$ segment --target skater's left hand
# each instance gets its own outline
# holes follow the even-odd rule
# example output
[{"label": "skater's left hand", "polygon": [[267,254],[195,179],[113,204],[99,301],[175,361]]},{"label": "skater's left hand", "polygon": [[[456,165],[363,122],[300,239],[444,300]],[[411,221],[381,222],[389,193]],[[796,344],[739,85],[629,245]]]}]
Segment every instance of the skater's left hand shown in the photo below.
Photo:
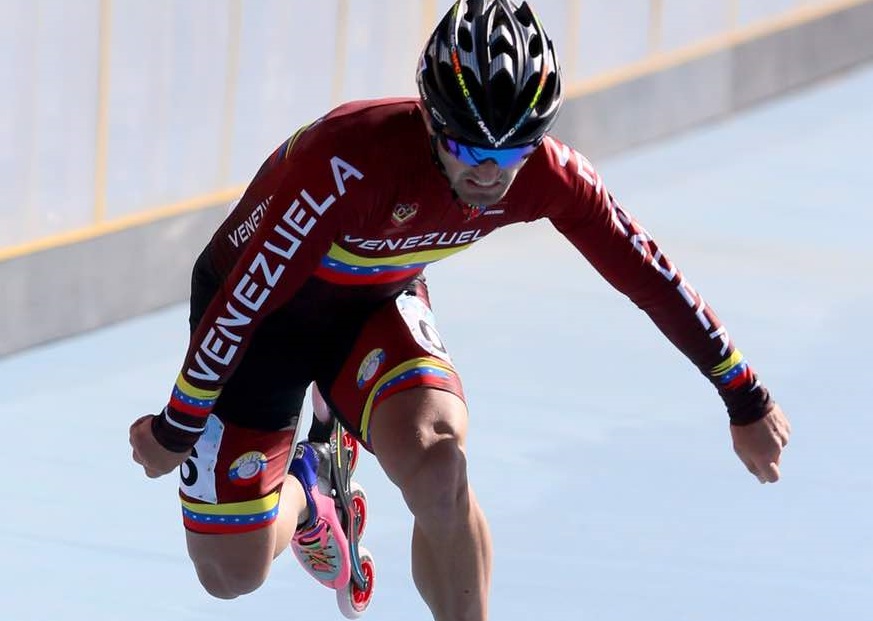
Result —
[{"label": "skater's left hand", "polygon": [[774,403],[766,415],[761,419],[751,424],[742,426],[730,425],[730,429],[735,452],[750,472],[757,477],[761,483],[774,483],[780,479],[779,465],[783,448],[787,445],[791,430],[789,421],[779,405]]}]

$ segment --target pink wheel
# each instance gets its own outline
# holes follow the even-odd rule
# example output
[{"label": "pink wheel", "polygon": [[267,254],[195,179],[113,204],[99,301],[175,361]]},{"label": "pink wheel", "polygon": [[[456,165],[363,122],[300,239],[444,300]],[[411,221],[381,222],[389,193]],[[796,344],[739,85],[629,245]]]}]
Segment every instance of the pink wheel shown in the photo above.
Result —
[{"label": "pink wheel", "polygon": [[337,604],[342,614],[349,619],[357,619],[363,614],[369,605],[373,595],[375,580],[375,564],[369,551],[364,548],[359,548],[362,570],[367,583],[365,589],[360,589],[352,579],[346,588],[336,591]]}]

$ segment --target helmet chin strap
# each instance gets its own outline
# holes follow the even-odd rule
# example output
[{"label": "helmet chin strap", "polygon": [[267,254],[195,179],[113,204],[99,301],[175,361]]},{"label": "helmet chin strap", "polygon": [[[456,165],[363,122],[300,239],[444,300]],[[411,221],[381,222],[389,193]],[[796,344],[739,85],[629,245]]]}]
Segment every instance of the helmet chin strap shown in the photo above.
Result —
[{"label": "helmet chin strap", "polygon": [[432,160],[441,174],[446,180],[448,184],[453,198],[455,202],[467,217],[472,210],[482,206],[467,203],[461,200],[454,188],[448,175],[445,167],[438,154],[438,147],[436,134],[429,130],[429,138]]},{"label": "helmet chin strap", "polygon": [[438,151],[437,138],[434,133],[430,133],[429,138],[431,153],[432,160],[444,177],[448,178],[446,170],[443,164],[438,155]]},{"label": "helmet chin strap", "polygon": [[432,160],[449,185],[452,196],[456,203],[463,204],[456,192],[447,173],[446,169],[438,154],[437,136],[433,133],[430,133],[429,137],[430,141],[431,153]]}]

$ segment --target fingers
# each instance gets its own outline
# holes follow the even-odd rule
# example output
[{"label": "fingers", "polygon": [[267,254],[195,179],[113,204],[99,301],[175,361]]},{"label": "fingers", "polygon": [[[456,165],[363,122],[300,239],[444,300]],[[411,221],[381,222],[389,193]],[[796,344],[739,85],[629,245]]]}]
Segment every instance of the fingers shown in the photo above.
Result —
[{"label": "fingers", "polygon": [[776,483],[780,478],[779,466],[781,461],[782,450],[787,446],[790,432],[790,428],[787,419],[782,419],[783,424],[777,425],[774,431],[775,442],[776,446],[772,448],[770,456],[765,456],[758,470],[758,478],[761,483]]},{"label": "fingers", "polygon": [[135,463],[143,465],[143,461],[137,448],[138,444],[137,439],[137,429],[148,416],[143,416],[134,421],[130,426],[129,431],[129,443],[132,448],[132,458]]},{"label": "fingers", "polygon": [[161,477],[163,473],[147,466],[143,466],[145,473],[148,478],[155,479]]},{"label": "fingers", "polygon": [[136,449],[132,450],[132,458],[134,462],[142,467],[146,475],[150,478],[158,478],[156,472],[146,464]]},{"label": "fingers", "polygon": [[146,464],[135,449],[132,453],[133,461],[142,467],[145,473],[148,478],[158,478],[166,474]]},{"label": "fingers", "polygon": [[784,448],[788,445],[790,433],[791,433],[790,427],[785,427],[779,431],[778,436],[782,448]]},{"label": "fingers", "polygon": [[144,415],[134,421],[130,426],[129,433],[132,437],[137,428],[145,423],[145,422],[153,417],[153,415]]},{"label": "fingers", "polygon": [[774,405],[770,412],[762,419],[746,426],[731,426],[731,434],[735,451],[749,472],[758,479],[760,483],[776,483],[780,478],[780,465],[782,452],[787,445],[791,429],[788,420],[778,405]]},{"label": "fingers", "polygon": [[762,484],[765,483],[774,483],[778,481],[780,477],[779,466],[775,463],[771,461],[763,471],[763,475],[758,477]]},{"label": "fingers", "polygon": [[761,475],[760,475],[758,470],[752,462],[744,460],[742,460],[747,470],[761,482],[764,483],[761,479]]},{"label": "fingers", "polygon": [[773,437],[779,445],[780,449],[786,447],[788,443],[790,434],[790,428],[786,420],[784,424],[776,424],[771,429],[771,433]]},{"label": "fingers", "polygon": [[780,474],[777,457],[776,461],[771,461],[765,464],[759,466],[752,461],[748,461],[744,460],[743,462],[749,472],[756,477],[761,484],[770,483],[776,483],[780,478]]},{"label": "fingers", "polygon": [[142,433],[140,430],[143,426],[148,424],[153,415],[144,415],[134,421],[129,428],[129,442],[132,448],[132,458],[134,462],[142,467],[147,477],[152,478],[158,478],[164,473],[148,465],[138,449],[139,443],[138,439]]},{"label": "fingers", "polygon": [[767,420],[773,435],[776,437],[783,448],[788,444],[789,437],[792,431],[791,424],[784,411],[775,403],[765,420]]}]

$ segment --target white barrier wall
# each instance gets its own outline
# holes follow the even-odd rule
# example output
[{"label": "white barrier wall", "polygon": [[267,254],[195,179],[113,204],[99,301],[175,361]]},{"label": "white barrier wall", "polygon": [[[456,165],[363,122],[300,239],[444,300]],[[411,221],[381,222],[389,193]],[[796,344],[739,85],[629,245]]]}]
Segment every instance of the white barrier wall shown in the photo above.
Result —
[{"label": "white barrier wall", "polygon": [[0,6],[0,81],[5,87],[0,103],[0,203],[0,247],[60,231],[87,226],[93,223],[95,146],[98,93],[96,88],[99,63],[99,0],[80,0],[76,2],[5,0]]},{"label": "white barrier wall", "polygon": [[[22,246],[16,254],[28,253],[27,243],[65,232],[84,230],[125,217],[189,203],[208,204],[216,194],[223,200],[247,180],[264,156],[298,127],[344,99],[415,93],[413,75],[423,40],[451,1],[365,0],[85,0],[4,0],[0,6],[0,78],[16,87],[0,101],[0,126],[6,139],[0,142],[0,249]],[[570,86],[653,56],[711,38],[801,7],[835,2],[794,0],[540,0],[533,3],[555,41]]]},{"label": "white barrier wall", "polygon": [[[185,298],[191,264],[232,201],[268,153],[297,127],[341,100],[414,93],[414,70],[421,45],[450,1],[360,0],[83,0],[4,0],[0,6],[0,78],[15,86],[0,103],[0,236],[0,355],[117,320]],[[873,0],[540,0],[534,5],[557,44],[566,77],[568,99],[555,133],[595,159],[723,115],[873,57]]]}]

